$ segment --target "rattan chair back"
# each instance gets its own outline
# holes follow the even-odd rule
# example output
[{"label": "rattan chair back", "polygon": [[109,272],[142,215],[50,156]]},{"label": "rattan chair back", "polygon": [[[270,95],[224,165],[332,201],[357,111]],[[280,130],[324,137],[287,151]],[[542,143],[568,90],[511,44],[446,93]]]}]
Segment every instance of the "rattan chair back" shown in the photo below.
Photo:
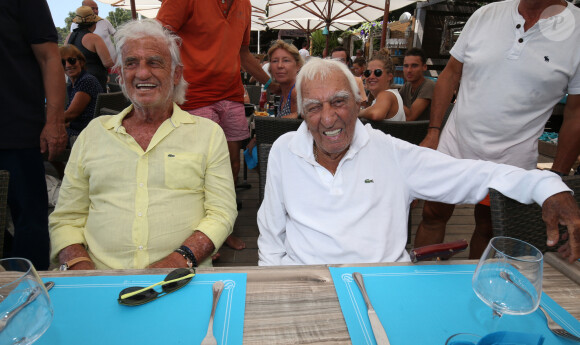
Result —
[{"label": "rattan chair back", "polygon": [[[558,246],[549,248],[546,244],[547,239],[546,232],[546,226],[542,218],[542,210],[540,206],[534,203],[529,205],[518,202],[505,196],[495,189],[490,189],[491,210],[493,234],[495,236],[505,236],[519,239],[527,242],[535,246],[542,252],[551,251],[555,250]],[[580,176],[567,176],[562,179],[574,192],[574,197],[580,207]],[[560,226],[560,234],[566,231],[566,227]]]},{"label": "rattan chair back", "polygon": [[124,95],[122,92],[114,92],[110,93],[100,93],[97,97],[95,108],[94,118],[103,115],[111,115],[111,113],[117,113],[128,107],[131,103]]},{"label": "rattan chair back", "polygon": [[301,119],[290,119],[271,117],[254,116],[255,126],[256,144],[271,144],[283,134],[292,131],[296,131],[299,127],[303,120]]},{"label": "rattan chair back", "polygon": [[272,144],[259,144],[258,147],[258,151],[259,173],[259,201],[261,205],[264,195],[266,182],[267,170],[268,159]]}]

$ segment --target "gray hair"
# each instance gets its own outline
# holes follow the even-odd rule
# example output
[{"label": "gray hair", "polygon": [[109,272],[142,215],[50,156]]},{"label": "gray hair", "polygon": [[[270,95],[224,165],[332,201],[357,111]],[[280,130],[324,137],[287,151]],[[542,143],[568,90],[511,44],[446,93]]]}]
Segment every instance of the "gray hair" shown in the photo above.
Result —
[{"label": "gray hair", "polygon": [[[116,43],[117,60],[114,68],[123,71],[123,63],[122,48],[127,40],[135,40],[147,37],[159,38],[168,46],[172,60],[171,73],[174,75],[176,67],[183,67],[179,50],[181,43],[181,38],[165,28],[155,19],[146,19],[137,21],[130,21],[124,24],[119,28],[114,36]],[[186,101],[185,96],[188,84],[182,76],[178,83],[174,88],[173,93],[173,101],[178,104],[182,104]],[[126,98],[128,96],[124,82],[119,84]]]},{"label": "gray hair", "polygon": [[323,82],[332,78],[336,78],[337,74],[340,73],[346,78],[350,87],[350,91],[353,95],[356,102],[360,102],[361,100],[357,83],[353,75],[349,70],[346,64],[338,61],[311,57],[307,63],[301,68],[297,76],[295,88],[296,87],[298,112],[304,116],[305,116],[303,109],[302,85],[304,81],[311,81],[318,78]]}]

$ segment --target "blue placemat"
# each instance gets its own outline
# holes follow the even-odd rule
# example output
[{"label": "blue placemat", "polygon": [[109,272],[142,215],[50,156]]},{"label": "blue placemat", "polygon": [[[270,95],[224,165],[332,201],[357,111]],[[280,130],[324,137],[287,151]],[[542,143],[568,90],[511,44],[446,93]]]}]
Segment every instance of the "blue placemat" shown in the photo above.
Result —
[{"label": "blue placemat", "polygon": [[[363,275],[367,291],[392,345],[425,344],[444,344],[448,337],[457,333],[472,333],[482,335],[502,330],[542,333],[546,338],[545,344],[576,344],[570,341],[555,336],[549,331],[544,317],[539,310],[531,314],[522,316],[505,315],[499,319],[492,319],[492,310],[476,296],[472,289],[471,281],[476,265],[418,265],[416,266],[350,267],[339,268],[331,267],[330,270],[341,307],[353,344],[376,344],[368,318],[366,306],[359,289],[352,278],[352,273],[358,271]],[[541,303],[549,313],[569,331],[580,336],[580,323],[544,293]]]},{"label": "blue placemat", "polygon": [[246,289],[246,273],[241,273],[214,274],[197,274],[187,286],[150,303],[134,307],[118,305],[117,299],[120,291],[128,286],[147,286],[163,280],[165,275],[72,277],[47,279],[55,281],[55,287],[49,291],[54,311],[54,319],[49,329],[35,344],[41,345],[72,344],[96,345],[109,344],[200,344],[207,331],[212,301],[212,284],[221,279],[225,286],[216,310],[214,325],[214,332],[219,344],[242,344]]}]

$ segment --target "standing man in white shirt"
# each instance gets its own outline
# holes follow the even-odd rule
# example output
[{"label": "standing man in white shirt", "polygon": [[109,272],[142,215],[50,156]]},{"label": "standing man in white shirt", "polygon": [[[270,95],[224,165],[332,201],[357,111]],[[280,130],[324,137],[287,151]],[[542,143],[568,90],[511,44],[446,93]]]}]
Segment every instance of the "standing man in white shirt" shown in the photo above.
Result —
[{"label": "standing man in white shirt", "polygon": [[[113,62],[116,62],[117,53],[116,52],[115,47],[111,39],[111,38],[116,32],[115,28],[112,25],[107,19],[102,18],[102,20],[98,21],[94,33],[101,37],[104,41],[109,51],[109,53]],[[85,0],[82,2],[82,6],[90,6],[96,16],[99,14],[99,9],[97,4],[92,0]],[[78,24],[74,23],[71,26],[71,32],[78,27]]]},{"label": "standing man in white shirt", "polygon": [[308,41],[305,41],[302,45],[302,49],[299,50],[299,54],[301,55],[303,60],[306,62],[310,54],[308,50]]},{"label": "standing man in white shirt", "polygon": [[[421,145],[435,149],[457,158],[479,159],[517,166],[529,170],[536,168],[538,155],[537,142],[556,103],[568,92],[559,139],[558,148],[552,169],[557,175],[567,175],[580,151],[580,48],[580,10],[572,4],[559,0],[509,0],[489,4],[479,9],[470,17],[450,53],[451,57],[436,84],[431,105],[429,132]],[[416,233],[415,248],[444,241],[446,224],[453,212],[454,205],[426,202],[423,211],[423,219]],[[475,227],[470,246],[470,258],[475,259],[480,257],[492,236],[491,215],[488,198],[484,198],[474,209]],[[456,103],[443,130],[441,124],[452,97],[460,83]]]}]

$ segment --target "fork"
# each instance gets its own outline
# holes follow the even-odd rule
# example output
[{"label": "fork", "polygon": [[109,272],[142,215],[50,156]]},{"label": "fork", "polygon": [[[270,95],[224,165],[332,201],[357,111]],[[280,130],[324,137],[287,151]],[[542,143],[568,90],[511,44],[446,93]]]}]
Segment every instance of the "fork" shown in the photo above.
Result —
[{"label": "fork", "polygon": [[225,284],[221,281],[217,281],[212,285],[213,295],[213,301],[212,308],[209,321],[208,329],[205,337],[201,343],[201,345],[217,345],[217,341],[213,333],[213,328],[214,316],[218,301],[222,292]]},{"label": "fork", "polygon": [[578,342],[580,342],[580,337],[574,335],[570,333],[564,329],[550,317],[550,316],[540,304],[539,308],[543,313],[547,319],[548,327],[552,333],[561,337],[569,339]]}]

